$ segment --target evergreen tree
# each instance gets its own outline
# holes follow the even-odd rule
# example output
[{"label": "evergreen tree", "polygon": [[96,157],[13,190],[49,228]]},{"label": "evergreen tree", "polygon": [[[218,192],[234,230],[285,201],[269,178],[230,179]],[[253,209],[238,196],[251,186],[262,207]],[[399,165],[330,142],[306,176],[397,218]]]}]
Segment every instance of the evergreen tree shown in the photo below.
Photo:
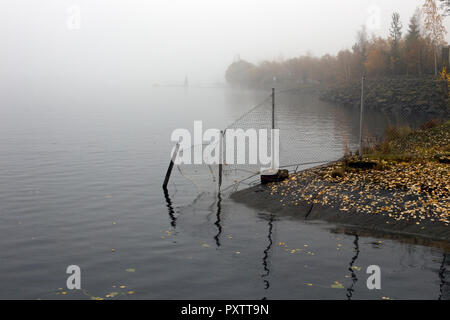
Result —
[{"label": "evergreen tree", "polygon": [[414,73],[418,74],[422,74],[422,65],[421,52],[422,50],[421,45],[422,41],[421,36],[421,12],[418,8],[412,17],[411,17],[408,28],[408,32],[406,36],[405,47],[405,58],[406,70],[407,74]]},{"label": "evergreen tree", "polygon": [[412,41],[418,40],[421,34],[421,13],[419,9],[417,9],[413,16],[411,18],[408,27],[408,32],[406,38],[408,40],[414,40]]},{"label": "evergreen tree", "polygon": [[392,16],[392,20],[390,29],[391,45],[391,69],[393,74],[398,74],[401,68],[400,64],[401,60],[400,48],[400,44],[402,37],[402,29],[403,27],[401,22],[399,13],[394,12]]}]

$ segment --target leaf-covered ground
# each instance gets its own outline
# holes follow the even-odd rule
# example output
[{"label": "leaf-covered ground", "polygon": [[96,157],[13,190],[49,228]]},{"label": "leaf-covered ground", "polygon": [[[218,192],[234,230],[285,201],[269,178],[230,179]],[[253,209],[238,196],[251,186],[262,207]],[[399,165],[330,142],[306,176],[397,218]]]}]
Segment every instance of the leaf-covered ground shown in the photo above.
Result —
[{"label": "leaf-covered ground", "polygon": [[274,198],[279,200],[282,206],[298,206],[305,202],[309,204],[318,204],[335,208],[341,212],[349,212],[359,214],[379,215],[384,216],[387,224],[396,223],[400,221],[416,225],[421,229],[426,229],[425,222],[442,225],[448,227],[450,223],[449,186],[449,166],[448,162],[450,133],[450,121],[443,125],[430,129],[423,129],[403,137],[389,141],[389,153],[374,152],[364,160],[373,162],[375,168],[366,170],[349,168],[349,160],[338,162],[332,165],[294,174],[283,183],[270,185],[270,195]]}]

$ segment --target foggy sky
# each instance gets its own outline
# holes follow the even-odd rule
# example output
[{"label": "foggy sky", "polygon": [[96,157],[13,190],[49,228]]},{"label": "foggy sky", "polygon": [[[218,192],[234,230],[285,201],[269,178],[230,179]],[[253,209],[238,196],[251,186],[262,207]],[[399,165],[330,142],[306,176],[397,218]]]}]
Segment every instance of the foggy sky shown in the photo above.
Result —
[{"label": "foggy sky", "polygon": [[[266,60],[294,57],[309,52],[316,55],[327,53],[335,54],[338,50],[351,47],[355,40],[356,30],[370,19],[369,7],[380,9],[380,27],[368,31],[386,37],[393,10],[399,12],[406,32],[409,19],[416,7],[421,6],[425,0],[323,0],[319,1],[287,0],[68,0],[2,0],[0,6],[0,33],[2,43],[0,53],[0,81],[3,86],[15,86],[26,81],[31,84],[48,81],[54,82],[75,81],[95,84],[104,83],[182,83],[186,74],[193,83],[204,84],[223,81],[224,71],[238,53],[242,59],[256,63]],[[80,29],[71,29],[66,25],[70,15],[67,9],[75,4],[80,10]],[[450,17],[445,24],[450,31]]]}]

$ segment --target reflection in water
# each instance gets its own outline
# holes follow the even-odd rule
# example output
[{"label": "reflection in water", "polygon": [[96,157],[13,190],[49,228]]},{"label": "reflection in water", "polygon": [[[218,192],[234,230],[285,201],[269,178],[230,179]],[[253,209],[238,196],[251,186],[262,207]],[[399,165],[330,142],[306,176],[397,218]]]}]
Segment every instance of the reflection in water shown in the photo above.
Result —
[{"label": "reflection in water", "polygon": [[359,237],[372,238],[381,238],[391,240],[408,245],[417,246],[423,246],[435,248],[446,252],[450,252],[450,243],[443,241],[435,240],[427,238],[423,238],[412,235],[404,234],[398,234],[390,232],[386,232],[377,230],[362,230],[355,227],[347,226],[333,226],[329,231],[336,234],[342,234],[346,235],[351,234],[358,234]]},{"label": "reflection in water", "polygon": [[222,206],[221,208],[222,198],[221,194],[219,191],[217,198],[217,203],[216,220],[215,225],[217,228],[218,232],[214,238],[216,243],[217,247],[220,247],[221,246],[220,242],[220,238],[223,229],[221,224],[221,220]]},{"label": "reflection in water", "polygon": [[[270,215],[269,219],[268,220],[268,233],[267,237],[268,241],[267,246],[264,251],[263,254],[264,252],[262,263],[264,271],[261,276],[263,280],[265,290],[267,290],[270,288],[270,284],[267,278],[268,278],[269,274],[270,274],[269,263],[269,254],[273,245],[273,239],[272,237],[273,233],[273,229],[274,215]],[[262,299],[266,301],[266,297]]]},{"label": "reflection in water", "polygon": [[[448,253],[450,250],[450,245],[448,242],[435,240],[402,234],[389,233],[373,230],[372,231],[366,230],[360,230],[356,231],[355,228],[344,226],[340,226],[338,227],[329,229],[332,233],[348,235],[350,232],[356,234],[360,237],[373,238],[380,238],[392,240],[402,244],[406,244],[408,249],[412,249],[417,246],[422,246],[434,248],[443,251],[439,269],[437,271],[439,279],[439,291],[438,300],[450,300],[450,281],[448,280],[450,271],[448,266],[450,265],[450,256]],[[414,251],[408,251],[410,257],[414,257]],[[358,254],[359,250],[355,248]]]},{"label": "reflection in water", "polygon": [[351,273],[352,283],[350,286],[347,290],[347,296],[348,300],[351,300],[353,296],[354,290],[354,288],[358,280],[358,279],[355,272],[355,263],[358,258],[360,252],[359,247],[359,236],[355,235],[354,245],[354,249],[355,255],[353,256],[351,261],[349,265],[349,270]]},{"label": "reflection in water", "polygon": [[447,253],[443,253],[443,258],[439,271],[440,286],[439,287],[440,291],[438,300],[449,300],[450,298],[450,284],[446,279],[448,271],[446,266],[450,264]]},{"label": "reflection in water", "polygon": [[172,201],[169,194],[167,189],[164,189],[164,194],[168,211],[169,217],[171,221],[170,224],[175,230],[176,228],[176,223],[177,219],[175,215],[175,212],[173,206]]}]

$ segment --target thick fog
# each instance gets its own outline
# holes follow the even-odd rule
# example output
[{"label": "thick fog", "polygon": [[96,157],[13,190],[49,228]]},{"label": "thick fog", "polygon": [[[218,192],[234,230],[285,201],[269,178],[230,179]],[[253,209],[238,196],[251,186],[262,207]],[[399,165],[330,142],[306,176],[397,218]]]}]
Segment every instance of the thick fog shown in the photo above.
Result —
[{"label": "thick fog", "polygon": [[[2,0],[0,4],[0,30],[1,36],[0,65],[2,90],[11,90],[24,85],[32,86],[47,83],[57,87],[63,83],[86,83],[94,86],[102,84],[151,86],[155,83],[164,84],[181,84],[187,75],[192,83],[205,85],[224,82],[224,73],[227,67],[237,56],[255,63],[265,60],[288,58],[309,52],[317,56],[326,53],[335,54],[338,50],[351,47],[355,40],[356,31],[363,25],[367,25],[370,33],[387,36],[392,12],[399,11],[406,32],[409,19],[417,7],[423,5],[423,0],[328,0],[314,1],[292,0],[60,0]],[[450,17],[445,24],[449,28]]]}]

